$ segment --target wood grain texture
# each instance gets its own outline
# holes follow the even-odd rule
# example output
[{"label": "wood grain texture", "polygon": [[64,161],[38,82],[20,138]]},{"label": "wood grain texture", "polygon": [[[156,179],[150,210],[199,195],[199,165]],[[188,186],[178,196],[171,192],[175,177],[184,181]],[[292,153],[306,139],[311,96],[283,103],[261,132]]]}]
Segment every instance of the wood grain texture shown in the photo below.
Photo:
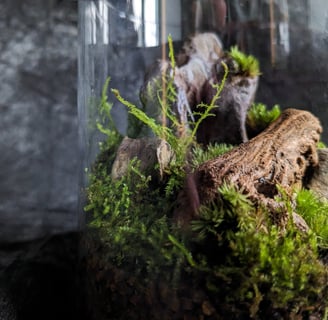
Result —
[{"label": "wood grain texture", "polygon": [[[244,193],[249,195],[250,199],[257,205],[262,205],[266,207],[273,213],[281,211],[281,205],[274,199],[278,192],[277,185],[279,185],[291,195],[293,188],[301,188],[308,169],[318,165],[318,157],[316,147],[322,130],[319,120],[309,112],[295,109],[286,109],[278,119],[259,135],[247,142],[240,145],[224,155],[204,163],[187,178],[186,187],[180,196],[180,205],[175,217],[183,223],[196,215],[200,205],[209,203],[219,196],[218,189],[224,183],[231,184]],[[286,216],[281,215],[281,219],[286,221]],[[299,218],[295,216],[295,221]]]},{"label": "wood grain texture", "polygon": [[326,149],[319,149],[318,151],[318,155],[319,161],[318,165],[314,170],[313,175],[308,185],[308,188],[312,190],[324,199],[328,200],[328,148],[324,148]]}]

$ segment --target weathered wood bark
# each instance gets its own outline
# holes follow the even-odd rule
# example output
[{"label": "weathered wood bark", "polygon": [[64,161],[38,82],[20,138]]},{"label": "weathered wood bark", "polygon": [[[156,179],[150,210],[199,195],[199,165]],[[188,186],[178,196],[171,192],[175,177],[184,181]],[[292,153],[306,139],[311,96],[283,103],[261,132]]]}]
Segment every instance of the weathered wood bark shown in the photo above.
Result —
[{"label": "weathered wood bark", "polygon": [[[302,186],[302,182],[309,168],[317,166],[318,158],[316,147],[322,130],[318,119],[308,112],[294,109],[289,109],[284,111],[280,117],[263,132],[249,141],[233,149],[229,152],[219,157],[202,164],[194,173],[187,177],[186,186],[180,196],[180,205],[176,213],[177,220],[182,224],[187,223],[192,217],[196,215],[200,205],[209,203],[219,196],[218,189],[223,183],[232,184],[244,193],[249,195],[250,199],[256,204],[265,206],[273,215],[274,221],[283,226],[288,218],[287,213],[281,213],[281,208],[274,198],[278,193],[277,184],[291,194],[293,188]],[[294,221],[301,228],[305,229],[306,225],[302,219],[295,214]]]},{"label": "weathered wood bark", "polygon": [[157,138],[149,138],[133,139],[125,137],[119,146],[115,160],[112,167],[111,175],[113,179],[118,179],[127,174],[128,168],[131,161],[135,158],[140,161],[139,168],[143,173],[148,174],[157,179],[161,179],[164,170],[175,156],[169,144],[164,140]]},{"label": "weathered wood bark", "polygon": [[[177,131],[178,135],[184,134],[185,130],[188,126],[188,119],[193,117],[192,112],[199,103],[202,102],[203,90],[205,83],[209,81],[213,76],[213,69],[216,64],[220,62],[223,55],[223,49],[221,41],[215,33],[200,33],[192,37],[185,42],[181,51],[177,56],[177,65],[173,71],[171,64],[166,60],[157,61],[149,70],[146,74],[144,83],[140,90],[140,99],[142,103],[144,112],[159,123],[165,123],[170,126],[169,122],[161,107],[158,94],[163,90],[167,90],[168,83],[163,84],[163,79],[170,80],[175,88],[176,94],[175,101],[171,107],[181,126]],[[153,136],[149,128],[143,127],[138,136]],[[163,91],[160,98],[164,100],[168,100],[172,99],[172,93]]]},{"label": "weathered wood bark", "polygon": [[[234,64],[230,57],[222,59],[229,67],[229,73],[219,98],[217,102],[218,108],[213,110],[214,117],[209,117],[201,123],[197,132],[197,141],[205,145],[217,143],[224,143],[236,145],[248,141],[246,129],[246,121],[247,113],[253,102],[257,90],[259,78],[258,76],[245,76],[241,70],[234,70]],[[201,100],[210,105],[212,99],[216,92],[216,88],[213,88],[212,81],[216,84],[220,84],[223,78],[223,70],[222,66],[218,73],[213,75],[213,80],[206,82],[202,93],[203,95]],[[217,68],[221,65],[219,61]],[[196,111],[195,105],[193,111]]]},{"label": "weathered wood bark", "polygon": [[319,162],[318,166],[314,169],[314,171],[310,181],[309,182],[307,187],[312,190],[320,196],[328,200],[328,150],[327,148],[325,149],[319,149],[318,152]]},{"label": "weathered wood bark", "polygon": [[[140,99],[142,103],[144,112],[159,123],[165,123],[170,126],[167,116],[163,112],[158,94],[162,89],[167,88],[168,84],[164,84],[163,79],[171,80],[176,92],[175,102],[171,106],[173,112],[176,116],[180,125],[176,130],[177,135],[185,134],[191,120],[195,122],[196,114],[203,111],[197,107],[202,103],[210,104],[217,91],[212,84],[221,84],[225,73],[222,62],[228,66],[229,71],[224,86],[217,103],[218,107],[213,111],[214,117],[207,118],[199,127],[197,133],[197,141],[205,146],[211,143],[220,143],[239,144],[248,140],[246,129],[246,118],[247,112],[253,102],[259,79],[258,75],[248,75],[228,53],[224,53],[221,41],[214,33],[207,32],[197,34],[184,43],[182,50],[177,56],[177,65],[173,71],[170,61],[161,60],[152,66],[146,74],[144,83],[140,90]],[[152,136],[150,128],[143,126],[137,136]],[[171,100],[170,92],[166,98],[163,91],[161,99]]]}]

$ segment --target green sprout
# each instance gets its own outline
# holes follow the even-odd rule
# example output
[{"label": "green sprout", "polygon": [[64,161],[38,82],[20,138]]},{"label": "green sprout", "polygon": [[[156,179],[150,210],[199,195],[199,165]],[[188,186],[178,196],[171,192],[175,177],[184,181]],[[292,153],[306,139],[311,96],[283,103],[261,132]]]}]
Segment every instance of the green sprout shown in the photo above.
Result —
[{"label": "green sprout", "polygon": [[232,57],[231,58],[238,64],[239,69],[245,76],[254,77],[255,77],[261,74],[258,60],[253,56],[251,55],[247,55],[239,50],[237,46],[232,46],[228,54]]},{"label": "green sprout", "polygon": [[254,103],[251,107],[249,111],[248,110],[247,119],[248,123],[253,127],[266,127],[280,116],[281,112],[279,105],[274,105],[271,110],[267,109],[266,105],[265,105],[261,103]]}]

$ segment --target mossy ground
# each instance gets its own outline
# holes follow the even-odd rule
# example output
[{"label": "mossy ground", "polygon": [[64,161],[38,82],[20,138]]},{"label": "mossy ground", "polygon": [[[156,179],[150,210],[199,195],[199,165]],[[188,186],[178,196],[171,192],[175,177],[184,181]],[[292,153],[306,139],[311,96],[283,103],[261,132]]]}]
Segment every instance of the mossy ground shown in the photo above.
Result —
[{"label": "mossy ground", "polygon": [[[92,211],[91,230],[88,242],[89,250],[88,267],[94,276],[93,285],[104,301],[103,312],[110,319],[182,319],[201,319],[205,316],[209,319],[259,319],[274,316],[278,319],[309,319],[311,314],[323,317],[327,309],[327,266],[321,262],[318,251],[324,252],[327,240],[326,227],[320,226],[327,211],[322,210],[327,206],[310,193],[304,190],[298,194],[298,210],[314,229],[308,234],[301,234],[291,223],[284,234],[271,223],[265,208],[255,208],[246,196],[241,194],[231,186],[223,186],[220,191],[223,199],[202,209],[199,219],[192,221],[189,229],[182,230],[171,220],[178,188],[170,193],[166,193],[166,181],[156,186],[151,184],[151,179],[140,172],[136,162],[132,163],[128,174],[119,181],[112,181],[106,161],[100,161],[97,166],[88,191],[89,199],[88,210]],[[208,153],[196,149],[194,163],[197,164],[224,151],[227,146],[210,146]]]},{"label": "mossy ground", "polygon": [[[320,259],[327,251],[328,235],[326,226],[327,218],[327,204],[319,201],[313,194],[303,191],[298,193],[296,210],[308,223],[311,228],[310,233],[301,233],[290,222],[284,232],[272,223],[265,208],[255,207],[247,196],[232,186],[224,185],[220,188],[220,199],[201,209],[199,218],[191,222],[190,227],[181,229],[174,221],[173,214],[179,192],[184,180],[186,166],[190,170],[202,163],[228,150],[231,146],[219,145],[202,148],[193,142],[194,130],[187,139],[180,140],[167,128],[162,128],[127,102],[115,91],[118,99],[129,108],[130,112],[150,126],[159,136],[169,141],[177,156],[168,169],[163,180],[155,182],[138,169],[138,161],[132,161],[126,175],[121,179],[113,180],[111,176],[111,165],[120,139],[115,131],[99,124],[99,130],[108,136],[90,177],[90,184],[87,190],[88,202],[86,209],[90,216],[90,228],[85,237],[87,256],[86,262],[89,275],[89,291],[95,312],[94,319],[300,319],[328,319],[328,268]],[[277,106],[270,114],[261,104],[251,109],[248,120],[252,123],[266,125],[277,117]],[[109,115],[111,106],[107,103],[107,85],[104,89],[101,105],[102,113]],[[202,106],[208,115],[217,100],[213,99],[211,106]],[[286,208],[290,208],[289,199],[283,198]],[[222,84],[218,88],[217,98],[222,88]]]}]

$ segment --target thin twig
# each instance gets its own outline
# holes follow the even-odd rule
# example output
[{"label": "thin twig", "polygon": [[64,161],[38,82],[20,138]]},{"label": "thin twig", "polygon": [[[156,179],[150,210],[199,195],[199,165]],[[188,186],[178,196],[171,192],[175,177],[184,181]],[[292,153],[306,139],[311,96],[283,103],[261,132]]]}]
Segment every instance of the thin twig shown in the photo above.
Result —
[{"label": "thin twig", "polygon": [[276,54],[275,37],[276,37],[275,30],[275,24],[274,5],[274,0],[270,0],[270,35],[271,53],[271,62],[272,66],[274,66],[276,62]]}]

